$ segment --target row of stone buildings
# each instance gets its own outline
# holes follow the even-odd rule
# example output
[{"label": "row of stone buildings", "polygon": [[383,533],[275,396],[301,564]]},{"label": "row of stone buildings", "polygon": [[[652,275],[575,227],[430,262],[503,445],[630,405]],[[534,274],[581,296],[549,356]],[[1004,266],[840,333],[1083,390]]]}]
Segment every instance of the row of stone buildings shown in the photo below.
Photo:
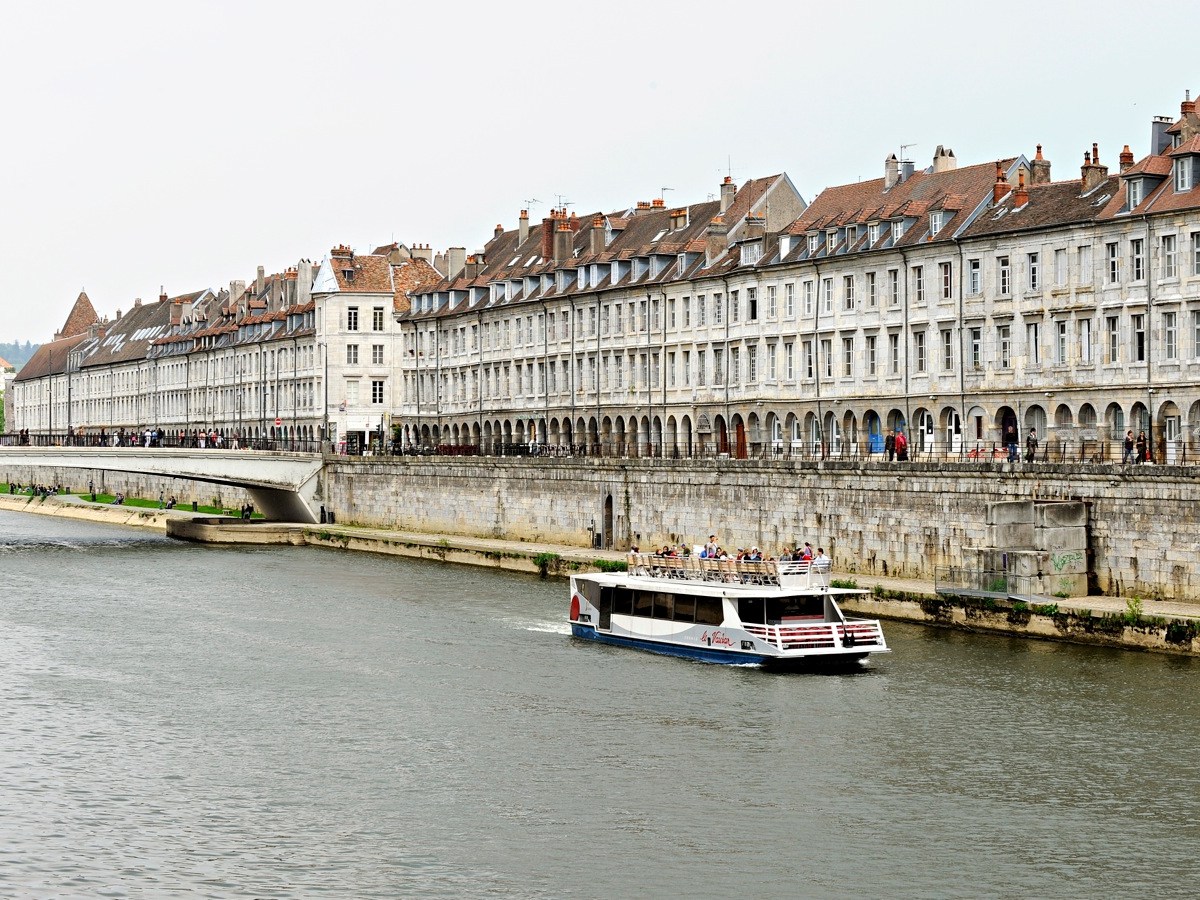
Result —
[{"label": "row of stone buildings", "polygon": [[1152,121],[1148,153],[1137,161],[1127,144],[1111,170],[1093,143],[1069,178],[1055,181],[1041,150],[965,167],[940,146],[925,168],[889,155],[880,178],[827,189],[807,204],[786,174],[722,184],[715,200],[673,208],[658,200],[585,216],[557,209],[537,223],[522,210],[515,229],[500,227],[475,255],[392,245],[364,255],[338,246],[317,266],[305,259],[283,274],[144,304],[103,323],[82,296],[60,338],[45,346],[15,380],[13,425],[37,432],[159,427],[294,441],[329,437],[354,447],[395,428],[403,445],[466,452],[542,445],[641,454],[879,453],[887,430],[905,430],[915,452],[961,454],[990,449],[1010,427],[1038,430],[1043,450],[1089,458],[1130,429],[1150,431],[1159,458],[1177,460],[1200,427],[1200,120],[1190,95],[1176,116]]}]

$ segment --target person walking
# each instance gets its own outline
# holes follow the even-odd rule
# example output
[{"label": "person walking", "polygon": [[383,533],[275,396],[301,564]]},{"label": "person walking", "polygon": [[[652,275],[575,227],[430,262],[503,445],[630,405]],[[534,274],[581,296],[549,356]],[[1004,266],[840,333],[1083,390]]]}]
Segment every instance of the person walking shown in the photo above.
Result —
[{"label": "person walking", "polygon": [[1123,451],[1122,464],[1128,464],[1132,460],[1135,447],[1135,440],[1132,430],[1127,430],[1123,443]]},{"label": "person walking", "polygon": [[889,463],[894,460],[896,448],[896,438],[893,430],[888,430],[884,442],[884,449]]},{"label": "person walking", "polygon": [[1140,464],[1148,460],[1148,443],[1145,431],[1141,429],[1135,442],[1136,452],[1136,462]]},{"label": "person walking", "polygon": [[1015,424],[1010,423],[1005,426],[1004,437],[1004,442],[1008,451],[1007,460],[1010,463],[1018,461],[1018,434]]},{"label": "person walking", "polygon": [[1035,459],[1039,444],[1036,429],[1031,427],[1026,439],[1026,446],[1025,463],[1032,463]]}]

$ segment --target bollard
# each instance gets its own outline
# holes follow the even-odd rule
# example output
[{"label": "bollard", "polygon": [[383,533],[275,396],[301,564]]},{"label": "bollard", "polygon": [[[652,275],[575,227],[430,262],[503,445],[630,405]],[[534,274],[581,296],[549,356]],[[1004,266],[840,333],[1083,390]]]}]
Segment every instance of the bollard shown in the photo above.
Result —
[{"label": "bollard", "polygon": [[193,500],[192,503],[192,511],[194,512],[198,512],[198,501]]}]

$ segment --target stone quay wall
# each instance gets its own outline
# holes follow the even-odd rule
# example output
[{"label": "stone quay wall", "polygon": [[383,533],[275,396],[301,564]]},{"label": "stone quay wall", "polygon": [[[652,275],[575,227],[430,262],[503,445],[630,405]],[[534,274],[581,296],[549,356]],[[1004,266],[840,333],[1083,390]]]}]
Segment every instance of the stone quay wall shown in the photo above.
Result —
[{"label": "stone quay wall", "polygon": [[162,494],[167,498],[175,496],[179,504],[190,506],[193,501],[203,505],[234,509],[240,508],[249,498],[244,490],[230,486],[184,479],[141,474],[71,468],[16,466],[4,466],[0,457],[0,478],[6,483],[15,482],[27,488],[31,484],[50,486],[60,485],[73,493],[83,494],[92,480],[97,493],[113,494],[122,493],[126,496],[155,500]]},{"label": "stone quay wall", "polygon": [[326,502],[339,521],[429,532],[590,546],[593,531],[604,532],[606,503],[611,498],[611,533],[617,549],[635,544],[645,551],[665,544],[700,543],[714,531],[728,551],[754,545],[775,556],[782,547],[807,540],[826,549],[839,572],[933,579],[937,568],[969,566],[980,556],[970,550],[994,545],[988,521],[988,504],[1016,500],[1076,500],[1086,503],[1093,590],[1108,594],[1181,600],[1200,599],[1200,471],[1191,467],[1021,464],[872,463],[729,460],[565,459],[403,457],[342,458],[327,461]]}]

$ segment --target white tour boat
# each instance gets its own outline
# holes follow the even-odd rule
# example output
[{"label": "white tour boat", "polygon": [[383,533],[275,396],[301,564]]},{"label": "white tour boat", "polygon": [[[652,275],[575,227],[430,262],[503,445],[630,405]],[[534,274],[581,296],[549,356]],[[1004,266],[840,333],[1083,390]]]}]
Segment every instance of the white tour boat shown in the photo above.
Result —
[{"label": "white tour boat", "polygon": [[627,573],[575,575],[571,579],[570,625],[575,637],[711,662],[782,668],[814,668],[860,661],[873,653],[889,652],[878,620],[845,617],[836,600],[840,596],[866,594],[864,590],[830,587],[828,563],[759,561],[755,562],[630,554]]}]

